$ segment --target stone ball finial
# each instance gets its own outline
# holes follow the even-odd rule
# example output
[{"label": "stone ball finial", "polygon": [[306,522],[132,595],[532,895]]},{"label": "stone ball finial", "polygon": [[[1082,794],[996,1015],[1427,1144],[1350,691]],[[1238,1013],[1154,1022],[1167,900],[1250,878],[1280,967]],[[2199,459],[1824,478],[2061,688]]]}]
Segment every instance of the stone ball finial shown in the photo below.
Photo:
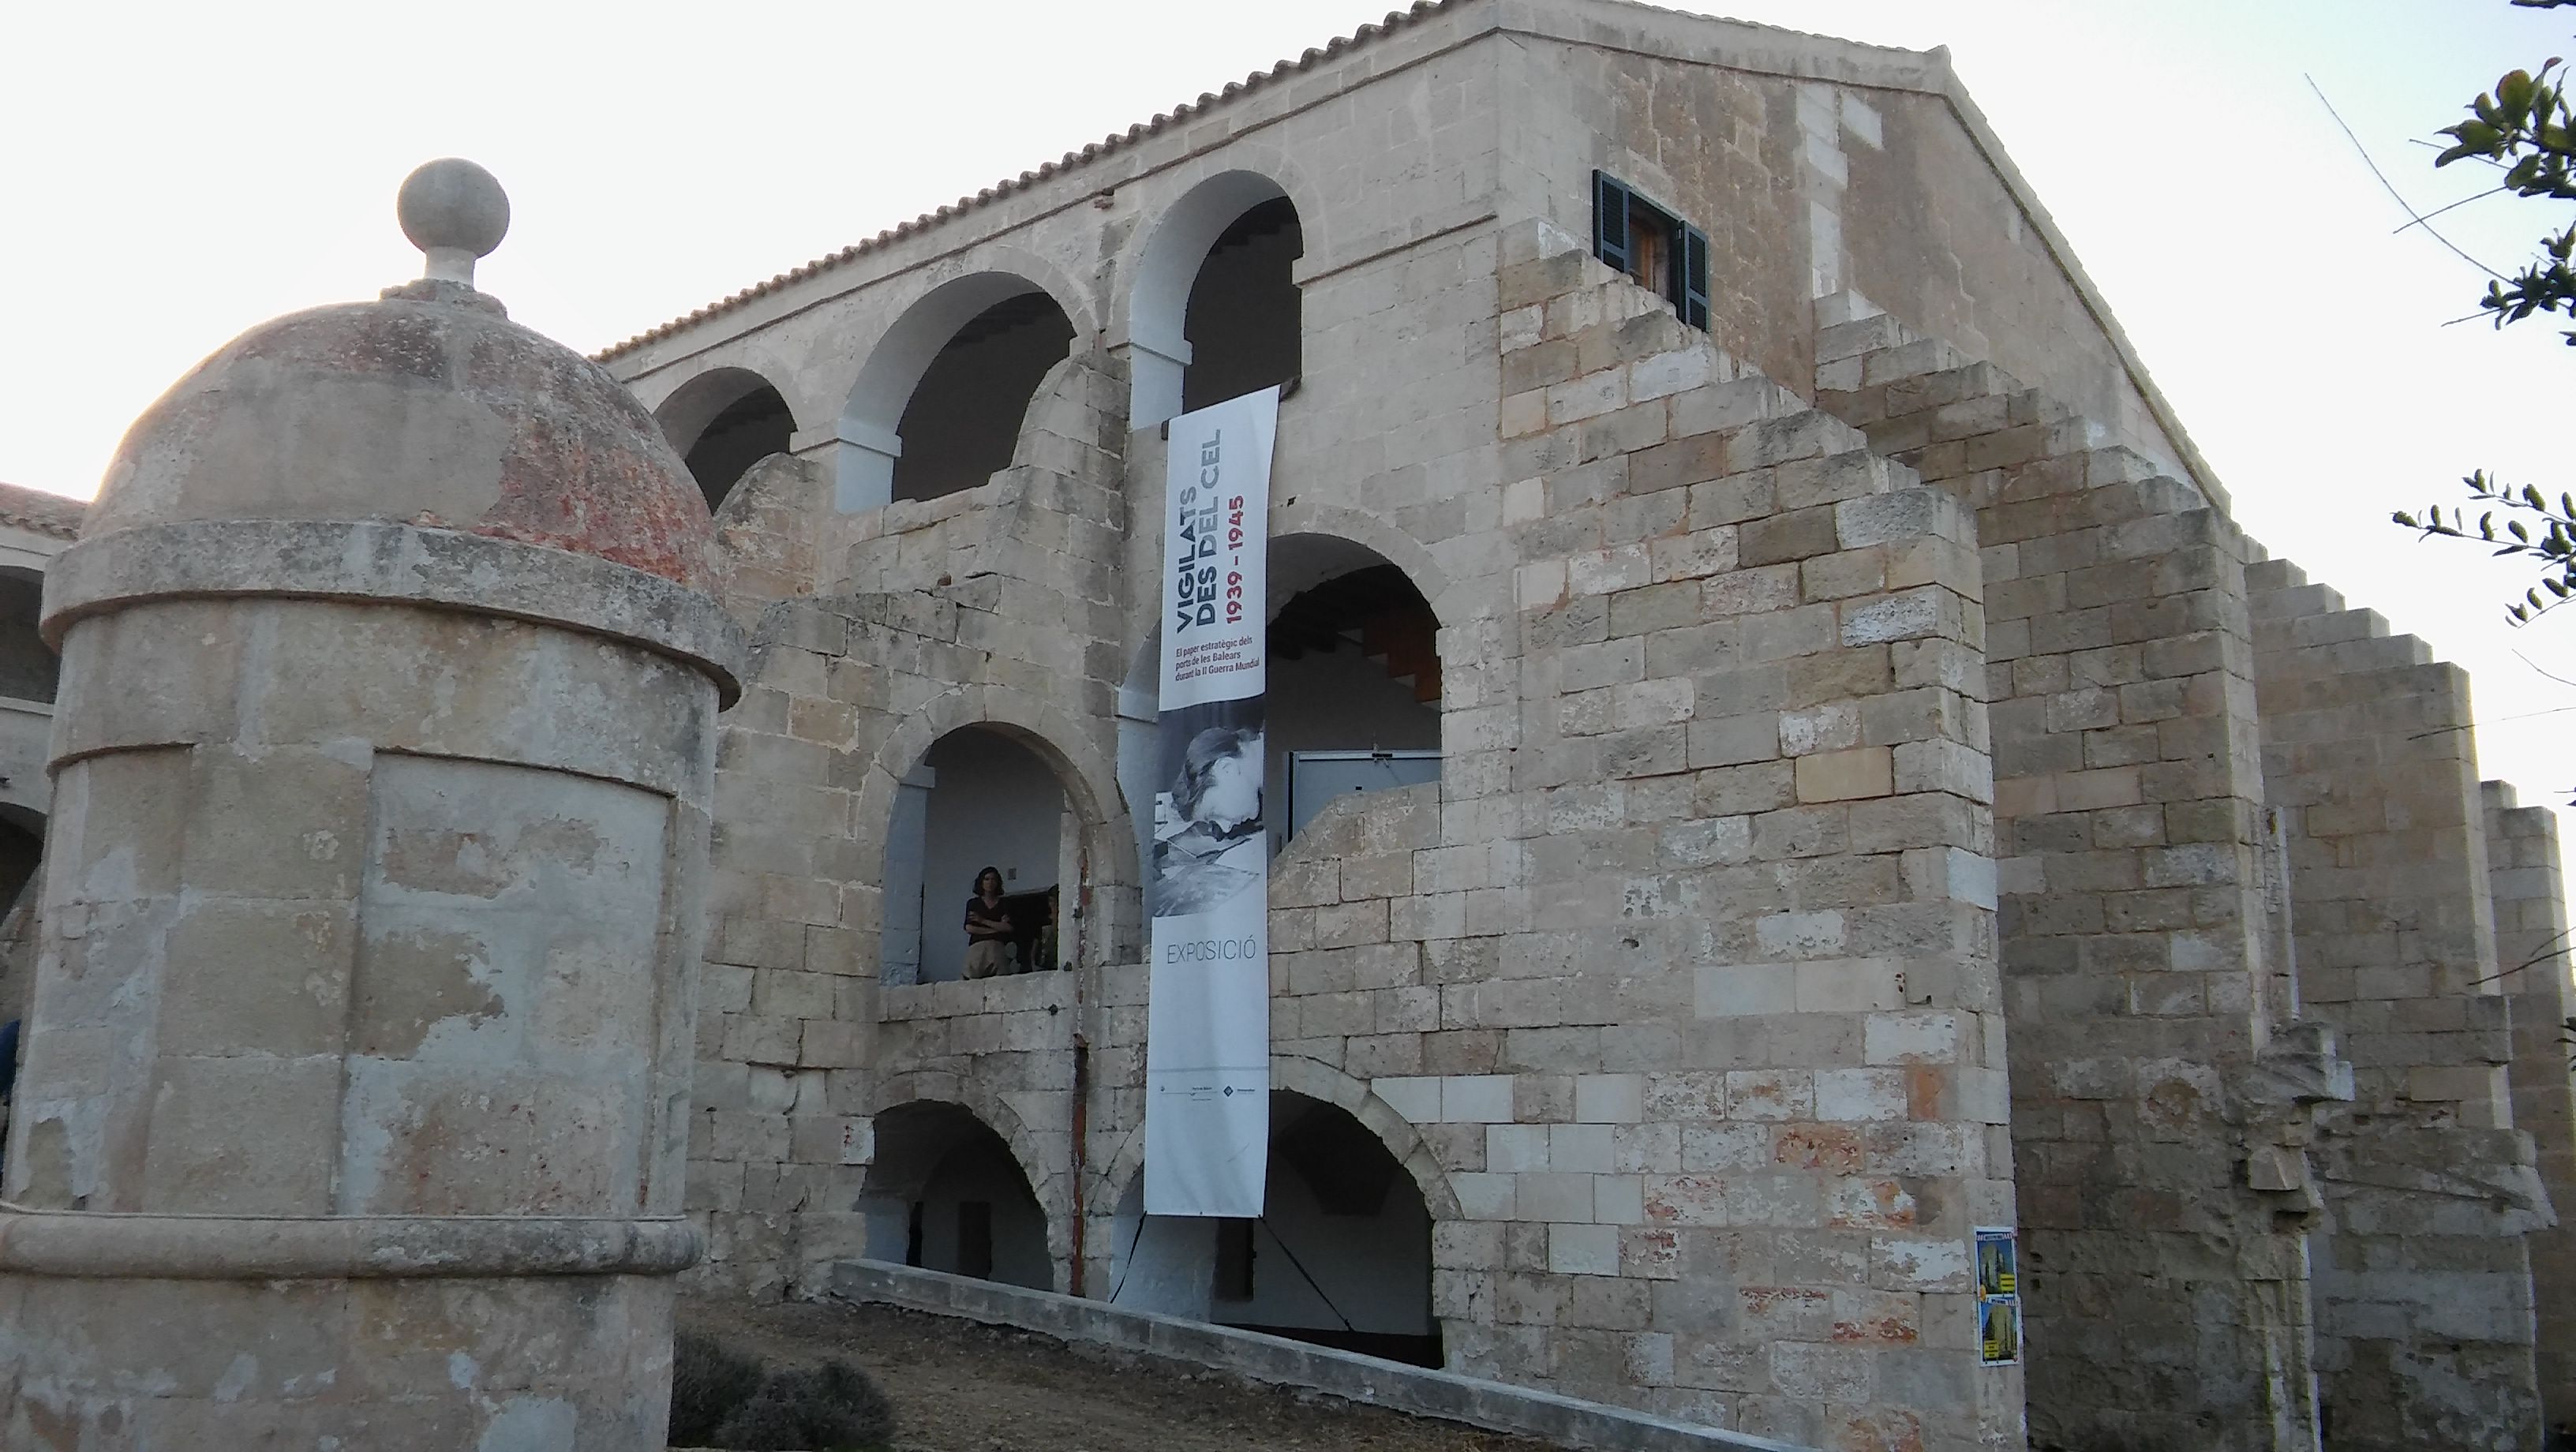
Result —
[{"label": "stone ball finial", "polygon": [[456,157],[428,161],[411,173],[399,189],[397,215],[405,236],[426,253],[425,277],[472,286],[476,260],[496,249],[507,233],[511,211],[506,193],[492,173],[477,164]]}]

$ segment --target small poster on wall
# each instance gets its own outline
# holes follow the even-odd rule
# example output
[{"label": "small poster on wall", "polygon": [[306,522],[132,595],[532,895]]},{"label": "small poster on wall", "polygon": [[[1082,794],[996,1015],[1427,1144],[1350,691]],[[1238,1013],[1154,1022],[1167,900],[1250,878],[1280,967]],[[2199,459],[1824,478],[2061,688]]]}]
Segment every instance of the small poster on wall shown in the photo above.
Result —
[{"label": "small poster on wall", "polygon": [[2022,1360],[2017,1233],[2012,1227],[1979,1227],[1974,1230],[1977,1311],[1981,1359],[1985,1365],[2016,1365]]}]

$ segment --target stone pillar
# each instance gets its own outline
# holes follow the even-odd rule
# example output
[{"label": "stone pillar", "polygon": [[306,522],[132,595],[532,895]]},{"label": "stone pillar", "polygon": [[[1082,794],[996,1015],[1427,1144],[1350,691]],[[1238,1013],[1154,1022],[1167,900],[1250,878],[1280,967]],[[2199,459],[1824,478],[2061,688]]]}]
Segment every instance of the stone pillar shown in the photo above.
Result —
[{"label": "stone pillar", "polygon": [[2514,1125],[2534,1138],[2539,1172],[2559,1221],[2554,1228],[2534,1231],[2528,1239],[2537,1312],[2536,1361],[2545,1421],[2556,1432],[2576,1425],[2576,1082],[2570,1072],[2569,1023],[2576,1020],[2576,979],[2571,979],[2570,925],[2555,818],[2549,808],[2521,806],[2511,784],[2487,780],[2482,789],[2499,976],[2511,1004],[2513,1061],[2507,1069]]},{"label": "stone pillar", "polygon": [[83,536],[48,576],[45,633],[64,653],[37,976],[0,1228],[0,1446],[104,1451],[273,1446],[633,1450],[663,1444],[673,1281],[698,1248],[680,1209],[715,713],[734,693],[738,635],[704,590],[707,510],[645,410],[594,365],[510,322],[468,279],[506,224],[506,202],[480,169],[445,161],[405,186],[405,228],[430,252],[433,276],[371,303],[311,310],[253,329],[172,389],[128,434]]}]

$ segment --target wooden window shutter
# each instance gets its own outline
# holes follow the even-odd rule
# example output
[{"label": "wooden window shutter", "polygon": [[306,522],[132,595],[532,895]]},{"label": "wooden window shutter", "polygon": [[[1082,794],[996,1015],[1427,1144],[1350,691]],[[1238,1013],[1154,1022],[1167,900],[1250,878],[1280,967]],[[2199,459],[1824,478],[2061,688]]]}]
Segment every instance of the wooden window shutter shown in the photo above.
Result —
[{"label": "wooden window shutter", "polygon": [[1683,227],[1682,245],[1676,249],[1677,288],[1675,300],[1682,320],[1688,325],[1706,331],[1709,326],[1708,278],[1709,267],[1708,240],[1704,233],[1695,228]]},{"label": "wooden window shutter", "polygon": [[1594,245],[1596,257],[1617,271],[1624,273],[1631,271],[1632,245],[1629,216],[1629,194],[1626,188],[1605,174],[1596,170],[1594,174]]}]

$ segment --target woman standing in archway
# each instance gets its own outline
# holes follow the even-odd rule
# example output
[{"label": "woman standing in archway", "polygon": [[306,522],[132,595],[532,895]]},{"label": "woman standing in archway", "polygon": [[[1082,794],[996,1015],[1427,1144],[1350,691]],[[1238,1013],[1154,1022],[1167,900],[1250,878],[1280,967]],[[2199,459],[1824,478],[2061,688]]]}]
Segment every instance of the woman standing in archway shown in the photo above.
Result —
[{"label": "woman standing in archway", "polygon": [[1009,972],[1011,948],[1016,931],[1012,918],[1003,908],[1004,888],[1002,875],[996,867],[986,866],[976,875],[975,890],[966,903],[964,927],[969,942],[963,971],[968,979],[981,979]]}]

